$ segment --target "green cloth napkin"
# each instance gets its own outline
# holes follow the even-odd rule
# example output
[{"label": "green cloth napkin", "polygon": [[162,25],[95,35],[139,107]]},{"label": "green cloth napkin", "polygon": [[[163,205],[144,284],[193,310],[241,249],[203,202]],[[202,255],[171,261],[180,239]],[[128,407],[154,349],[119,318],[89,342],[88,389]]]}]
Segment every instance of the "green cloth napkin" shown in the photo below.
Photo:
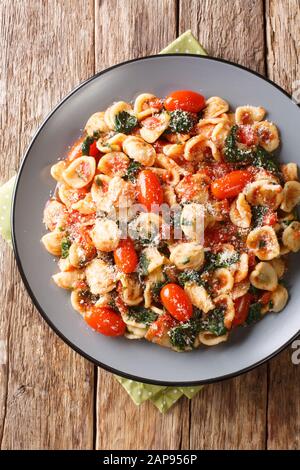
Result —
[{"label": "green cloth napkin", "polygon": [[[188,387],[169,387],[145,384],[117,376],[115,376],[130,396],[137,406],[150,399],[156,407],[163,413],[167,412],[172,405],[183,395],[191,399],[203,388],[202,386]],[[11,204],[13,191],[15,180],[15,175],[11,179],[0,187],[0,233],[5,240],[11,245],[12,244],[10,219],[11,211]],[[186,53],[202,55],[208,55],[204,49],[193,35],[189,29],[160,52],[163,54]]]}]

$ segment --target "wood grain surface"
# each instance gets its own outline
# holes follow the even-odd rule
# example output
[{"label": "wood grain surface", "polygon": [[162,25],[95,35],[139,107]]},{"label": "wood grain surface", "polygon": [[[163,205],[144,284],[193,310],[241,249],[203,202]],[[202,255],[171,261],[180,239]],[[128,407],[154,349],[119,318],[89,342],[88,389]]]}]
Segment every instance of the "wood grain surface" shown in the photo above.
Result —
[{"label": "wood grain surface", "polygon": [[[265,449],[300,448],[299,366],[292,365],[290,348],[266,365],[235,379],[207,386],[191,401],[182,398],[167,415],[161,415],[150,402],[136,407],[123,389],[110,374],[91,365],[68,347],[52,332],[35,310],[20,280],[10,248],[0,241],[1,300],[0,305],[0,348],[6,351],[0,362],[0,449]],[[53,106],[77,84],[97,71],[124,60],[158,52],[183,31],[190,28],[211,55],[232,60],[266,74],[289,91],[298,86],[295,82],[299,76],[300,0],[13,0],[0,0],[0,108],[1,139],[0,184],[17,171],[20,159],[36,128]]]}]

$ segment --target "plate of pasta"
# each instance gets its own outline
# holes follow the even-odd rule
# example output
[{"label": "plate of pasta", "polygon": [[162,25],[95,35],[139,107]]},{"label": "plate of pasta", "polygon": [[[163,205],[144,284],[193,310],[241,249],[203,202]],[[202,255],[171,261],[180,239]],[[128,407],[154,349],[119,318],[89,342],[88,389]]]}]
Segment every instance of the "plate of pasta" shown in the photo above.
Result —
[{"label": "plate of pasta", "polygon": [[23,280],[37,308],[50,325],[69,345],[96,364],[124,376],[152,383],[182,385],[206,383],[234,376],[255,367],[279,352],[299,334],[300,320],[298,313],[296,255],[300,248],[300,225],[296,208],[300,201],[300,183],[298,177],[298,137],[295,130],[300,122],[300,113],[297,106],[283,90],[254,72],[225,61],[188,55],[158,55],[130,61],[105,70],[82,84],[63,100],[44,122],[33,139],[20,168],[15,189],[12,218],[14,250]]}]

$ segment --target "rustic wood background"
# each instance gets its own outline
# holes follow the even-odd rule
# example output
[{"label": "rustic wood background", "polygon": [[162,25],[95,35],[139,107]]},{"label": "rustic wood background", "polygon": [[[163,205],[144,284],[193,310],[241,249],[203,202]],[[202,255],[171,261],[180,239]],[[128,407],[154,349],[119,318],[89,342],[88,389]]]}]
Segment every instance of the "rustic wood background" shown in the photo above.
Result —
[{"label": "rustic wood background", "polygon": [[[229,381],[208,386],[193,400],[182,399],[166,416],[161,415],[150,402],[137,408],[112,375],[95,367],[70,349],[50,330],[32,305],[19,276],[11,249],[1,240],[0,255],[1,302],[0,340],[6,351],[6,356],[0,365],[0,448],[6,449],[295,449],[300,447],[300,371],[291,362],[291,348],[268,363],[247,374]],[[35,130],[52,107],[77,84],[104,68],[124,60],[158,52],[186,29],[191,29],[211,55],[230,59],[265,74],[289,91],[300,74],[299,48],[300,40],[300,0],[0,0],[0,102],[1,108],[0,181],[5,181],[16,172],[22,155]]]}]

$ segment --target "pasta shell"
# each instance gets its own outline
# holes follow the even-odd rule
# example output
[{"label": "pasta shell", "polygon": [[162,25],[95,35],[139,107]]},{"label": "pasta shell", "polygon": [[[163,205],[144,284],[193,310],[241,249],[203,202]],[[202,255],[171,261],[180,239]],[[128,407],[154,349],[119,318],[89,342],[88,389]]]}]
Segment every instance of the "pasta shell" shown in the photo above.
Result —
[{"label": "pasta shell", "polygon": [[270,311],[276,312],[276,313],[281,311],[282,310],[283,310],[287,303],[288,299],[288,293],[287,289],[283,286],[279,284],[276,289],[272,294],[270,301],[271,307],[270,306]]},{"label": "pasta shell", "polygon": [[206,106],[203,111],[203,117],[204,119],[217,117],[224,113],[225,113],[229,110],[229,106],[227,102],[221,98],[219,97],[210,97],[206,102]]},{"label": "pasta shell", "polygon": [[199,270],[202,266],[204,262],[204,252],[203,248],[200,244],[193,242],[188,243],[180,243],[169,249],[171,250],[170,261],[180,270],[184,270],[188,269]]},{"label": "pasta shell", "polygon": [[204,238],[205,221],[204,212],[204,206],[200,204],[192,203],[184,205],[182,211],[181,215],[180,220],[181,229],[188,239],[193,241],[202,242]]},{"label": "pasta shell", "polygon": [[265,180],[259,180],[249,184],[244,188],[244,193],[248,202],[252,205],[258,205],[267,206],[274,210],[278,208],[281,203],[283,199],[283,191],[281,185],[269,182]]},{"label": "pasta shell", "polygon": [[226,294],[222,294],[215,298],[214,301],[215,305],[224,308],[224,324],[227,329],[231,329],[233,318],[234,320],[235,312],[234,304],[232,298],[232,297]]},{"label": "pasta shell", "polygon": [[86,268],[85,272],[86,276],[86,280],[92,294],[99,295],[105,294],[113,290],[116,286],[116,277],[114,268],[110,265],[104,261],[100,259],[93,259],[90,263]]},{"label": "pasta shell", "polygon": [[298,181],[298,167],[296,163],[287,163],[289,164],[285,164],[281,165],[281,171],[283,175],[285,182],[292,181]]},{"label": "pasta shell", "polygon": [[256,265],[254,270],[250,273],[250,281],[253,286],[257,288],[262,290],[273,291],[275,290],[278,284],[278,278],[275,270],[271,264],[266,262],[261,262]]},{"label": "pasta shell", "polygon": [[158,268],[163,265],[165,261],[165,257],[160,253],[156,247],[150,246],[149,246],[142,251],[143,256],[146,261],[147,265],[147,274],[149,274],[154,271]]},{"label": "pasta shell", "polygon": [[217,336],[214,335],[208,331],[204,331],[204,332],[199,333],[199,342],[207,346],[216,346],[216,345],[226,341],[228,340],[229,335],[228,331],[225,335]]},{"label": "pasta shell", "polygon": [[129,113],[133,113],[132,107],[127,103],[123,101],[120,101],[115,103],[105,111],[104,116],[104,120],[109,130],[115,130],[115,123],[116,117],[120,112],[125,111]]},{"label": "pasta shell", "polygon": [[171,158],[161,154],[157,155],[155,161],[155,165],[157,165],[167,170],[166,178],[168,183],[172,186],[174,186],[178,184],[180,180],[180,176],[183,175],[187,175],[188,173],[186,170],[179,165]]},{"label": "pasta shell", "polygon": [[169,185],[164,185],[163,187],[164,201],[171,207],[176,205],[177,204],[177,200],[175,192],[173,187]]},{"label": "pasta shell", "polygon": [[283,211],[287,212],[291,212],[295,206],[299,204],[300,200],[300,182],[296,181],[289,181],[285,183],[283,190],[283,199],[280,207]]},{"label": "pasta shell", "polygon": [[164,155],[168,156],[167,157],[176,159],[182,156],[184,152],[185,144],[183,143],[179,143],[181,144],[170,144],[164,145],[163,150]]},{"label": "pasta shell", "polygon": [[233,300],[242,296],[246,294],[248,291],[250,287],[250,283],[248,279],[244,279],[244,280],[238,283],[234,284],[232,291],[232,296]]},{"label": "pasta shell", "polygon": [[249,263],[249,258],[247,253],[242,253],[240,256],[239,260],[236,264],[236,268],[234,276],[234,279],[235,283],[239,283],[245,279],[248,275]]},{"label": "pasta shell", "polygon": [[300,223],[297,221],[293,221],[289,226],[284,229],[282,236],[282,241],[285,247],[287,247],[290,251],[294,252],[298,252],[300,249]]},{"label": "pasta shell", "polygon": [[147,328],[140,328],[133,326],[129,325],[127,326],[128,334],[126,331],[124,335],[127,339],[140,339],[144,337],[146,337],[145,336],[147,332]]},{"label": "pasta shell", "polygon": [[227,137],[229,135],[231,127],[229,123],[227,122],[221,122],[215,126],[212,132],[211,136],[211,140],[219,146],[223,146]]},{"label": "pasta shell", "polygon": [[76,288],[79,282],[85,279],[85,274],[83,270],[74,270],[72,271],[64,272],[60,272],[52,276],[52,278],[57,285],[58,287],[66,289],[72,289]]},{"label": "pasta shell", "polygon": [[158,98],[154,95],[149,93],[145,93],[138,95],[139,96],[135,99],[134,106],[134,112],[138,119],[139,120],[141,120],[153,114],[156,110],[152,107],[151,106],[151,101],[155,100]]},{"label": "pasta shell", "polygon": [[260,145],[268,152],[272,152],[278,148],[280,143],[279,135],[277,127],[272,123],[268,121],[262,121],[253,125],[257,133]]},{"label": "pasta shell", "polygon": [[221,161],[221,155],[215,143],[201,135],[196,135],[198,136],[193,137],[187,141],[185,146],[184,153],[184,158],[188,161],[203,161],[206,157],[207,151],[211,152],[213,158],[217,161]]},{"label": "pasta shell", "polygon": [[274,258],[274,259],[270,261],[270,263],[274,269],[277,275],[278,279],[282,278],[284,275],[286,268],[285,262],[283,258],[279,257],[278,258]]},{"label": "pasta shell", "polygon": [[59,198],[62,202],[68,209],[75,203],[79,201],[85,197],[86,193],[87,192],[83,189],[74,189],[69,187],[65,184],[59,184],[58,189],[58,194]]},{"label": "pasta shell", "polygon": [[120,276],[120,280],[122,287],[122,291],[121,295],[123,300],[126,305],[132,306],[140,304],[143,300],[143,296],[141,284],[139,282],[135,274],[123,274]]},{"label": "pasta shell", "polygon": [[208,202],[209,196],[209,191],[210,179],[205,175],[198,173],[199,174],[189,175],[184,177],[175,187],[175,191],[181,203],[192,202],[200,204],[204,204]]},{"label": "pasta shell", "polygon": [[93,243],[98,250],[108,252],[112,251],[116,249],[120,241],[121,233],[117,225],[113,220],[107,219],[97,219],[93,228],[91,232],[91,236]]},{"label": "pasta shell", "polygon": [[58,266],[60,270],[61,271],[66,272],[74,270],[74,268],[71,264],[69,258],[69,257],[65,258],[60,258],[58,262]]},{"label": "pasta shell", "polygon": [[[156,115],[152,117],[147,118],[144,122],[141,122],[142,126],[140,130],[140,135],[146,142],[150,143],[154,143],[163,133],[167,129],[169,125],[170,119],[170,114],[164,112],[159,115]],[[150,127],[149,124],[149,120],[151,120]]]},{"label": "pasta shell", "polygon": [[52,231],[53,230],[57,227],[63,227],[65,223],[67,214],[66,213],[65,206],[59,202],[55,200],[50,200],[46,205],[44,210],[43,217],[43,221],[48,229]]},{"label": "pasta shell", "polygon": [[110,152],[102,157],[99,161],[97,169],[102,173],[106,175],[111,177],[115,176],[119,176],[121,177],[125,175],[130,161],[126,154],[122,152]]},{"label": "pasta shell", "polygon": [[215,295],[219,295],[228,293],[232,290],[234,282],[234,280],[233,276],[229,270],[225,268],[218,268],[213,272],[212,279],[212,288]]},{"label": "pasta shell", "polygon": [[162,228],[163,221],[161,216],[157,214],[149,212],[149,213],[144,212],[140,214],[139,213],[138,217],[129,224],[129,236],[133,239],[142,239],[153,240],[158,239]]},{"label": "pasta shell", "polygon": [[238,197],[232,202],[230,209],[230,218],[232,223],[237,226],[243,228],[249,228],[251,224],[252,215],[250,206],[247,201],[244,194],[240,193]]},{"label": "pasta shell", "polygon": [[184,285],[184,289],[191,301],[193,305],[202,310],[205,314],[214,308],[214,304],[212,301],[210,296],[204,287],[200,285],[189,283]]},{"label": "pasta shell", "polygon": [[76,268],[81,268],[89,261],[96,256],[96,250],[92,245],[88,246],[86,243],[84,247],[74,242],[70,247],[69,252],[69,260],[70,264]]},{"label": "pasta shell", "polygon": [[96,206],[92,199],[92,197],[91,193],[88,193],[85,197],[85,198],[80,200],[72,205],[72,209],[77,211],[81,213],[82,214],[87,215],[92,214],[96,212]]},{"label": "pasta shell", "polygon": [[122,145],[124,141],[127,137],[127,135],[122,133],[118,133],[110,137],[107,135],[102,136],[97,140],[96,145],[99,151],[103,153],[120,152],[122,149]]},{"label": "pasta shell", "polygon": [[235,121],[237,125],[253,124],[254,122],[261,121],[265,116],[266,112],[264,108],[263,107],[247,106],[241,106],[237,108],[236,107],[235,117]]},{"label": "pasta shell", "polygon": [[129,157],[145,166],[151,166],[154,164],[156,153],[153,147],[142,139],[138,137],[133,136],[129,136],[123,143],[123,150]]},{"label": "pasta shell", "polygon": [[64,232],[60,231],[53,231],[46,234],[42,237],[41,241],[46,249],[49,253],[55,256],[60,256],[61,254],[61,244],[64,237]]},{"label": "pasta shell", "polygon": [[59,182],[63,182],[63,173],[66,168],[66,162],[63,160],[62,160],[51,166],[51,175],[55,180]]},{"label": "pasta shell", "polygon": [[270,260],[279,256],[280,249],[276,234],[273,228],[269,226],[264,226],[253,229],[249,234],[247,238],[247,247],[254,252],[254,253],[260,260],[265,261]]},{"label": "pasta shell", "polygon": [[63,178],[69,187],[76,189],[82,188],[88,185],[93,179],[95,174],[96,166],[95,159],[92,157],[83,156],[85,157],[80,157],[74,160],[63,173]]},{"label": "pasta shell", "polygon": [[85,128],[87,135],[92,136],[96,133],[99,132],[107,132],[109,129],[104,119],[104,112],[97,112],[90,116],[90,117],[87,122]]}]

